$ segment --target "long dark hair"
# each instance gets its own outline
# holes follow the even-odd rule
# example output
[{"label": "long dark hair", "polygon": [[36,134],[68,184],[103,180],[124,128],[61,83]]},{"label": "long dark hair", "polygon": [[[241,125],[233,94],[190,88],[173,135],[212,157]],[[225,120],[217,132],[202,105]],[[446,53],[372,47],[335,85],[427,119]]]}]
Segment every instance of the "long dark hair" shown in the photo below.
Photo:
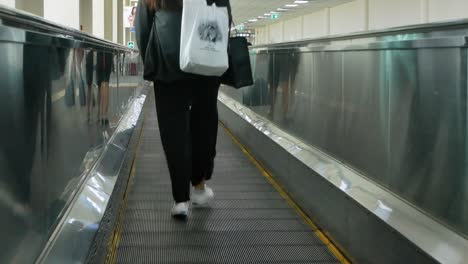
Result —
[{"label": "long dark hair", "polygon": [[149,6],[151,10],[158,11],[156,10],[163,9],[176,10],[182,8],[183,4],[182,5],[182,0],[146,0],[148,5]]}]

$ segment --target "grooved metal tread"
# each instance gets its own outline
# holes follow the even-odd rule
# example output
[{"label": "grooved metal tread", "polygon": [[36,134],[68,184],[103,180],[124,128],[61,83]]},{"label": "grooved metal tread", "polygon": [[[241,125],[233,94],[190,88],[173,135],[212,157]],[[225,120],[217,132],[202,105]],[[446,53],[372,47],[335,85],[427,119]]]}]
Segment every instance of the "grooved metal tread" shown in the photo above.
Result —
[{"label": "grooved metal tread", "polygon": [[[218,141],[218,154],[213,179],[210,183],[215,192],[216,199],[208,208],[192,208],[188,220],[184,222],[172,219],[169,212],[172,205],[169,176],[162,150],[154,107],[150,107],[146,117],[143,130],[140,152],[135,164],[135,177],[128,200],[117,255],[117,263],[290,263],[315,263],[330,264],[339,262],[330,252],[327,247],[270,184],[226,133],[220,127]],[[148,100],[148,104],[154,104],[154,100]]]}]

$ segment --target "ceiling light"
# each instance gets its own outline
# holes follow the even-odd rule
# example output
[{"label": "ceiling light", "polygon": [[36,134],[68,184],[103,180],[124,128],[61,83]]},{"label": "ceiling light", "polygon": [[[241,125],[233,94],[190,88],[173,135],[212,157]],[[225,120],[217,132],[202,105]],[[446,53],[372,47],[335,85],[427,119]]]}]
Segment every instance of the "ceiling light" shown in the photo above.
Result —
[{"label": "ceiling light", "polygon": [[288,9],[280,8],[278,8],[277,11],[283,12],[288,11]]},{"label": "ceiling light", "polygon": [[310,1],[302,0],[297,0],[293,3],[298,4],[304,4],[309,2]]},{"label": "ceiling light", "polygon": [[257,19],[249,19],[249,22],[257,22],[259,20]]},{"label": "ceiling light", "polygon": [[299,5],[295,4],[289,4],[285,5],[285,7],[296,7]]}]

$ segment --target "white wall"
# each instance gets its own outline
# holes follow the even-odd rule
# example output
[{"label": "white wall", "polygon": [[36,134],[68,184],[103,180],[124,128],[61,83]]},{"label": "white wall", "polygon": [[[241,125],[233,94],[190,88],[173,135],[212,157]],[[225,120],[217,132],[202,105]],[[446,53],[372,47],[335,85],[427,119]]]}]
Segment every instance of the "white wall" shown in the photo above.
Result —
[{"label": "white wall", "polygon": [[301,16],[302,17],[295,18],[284,22],[284,27],[289,29],[284,31],[283,41],[293,41],[301,39],[303,35],[303,17]]},{"label": "white wall", "polygon": [[268,33],[268,27],[260,27],[255,30],[255,40],[257,44],[269,43],[268,42],[269,38]]},{"label": "white wall", "polygon": [[13,7],[14,9],[15,5],[15,0],[0,0],[0,4],[5,5],[9,7]]},{"label": "white wall", "polygon": [[81,28],[80,27],[80,16],[79,9],[80,7],[79,0],[44,0],[44,18],[63,25],[77,29]]},{"label": "white wall", "polygon": [[430,2],[428,3],[429,21],[435,22],[440,21],[450,20],[457,19],[468,18],[468,0],[426,0]]},{"label": "white wall", "polygon": [[[391,27],[401,26],[415,24],[423,23],[421,10],[422,6],[422,0],[369,0],[369,29],[381,29]],[[440,2],[445,2],[446,0],[441,1],[437,0]]]},{"label": "white wall", "polygon": [[268,43],[274,43],[283,42],[284,27],[284,23],[282,22],[280,22],[269,26],[269,30],[268,35],[269,36]]},{"label": "white wall", "polygon": [[329,35],[329,9],[325,9],[308,15],[303,16],[303,38],[314,38],[321,37]]},{"label": "white wall", "polygon": [[[79,30],[81,23],[85,32],[90,33],[98,37],[103,38],[105,37],[105,0],[0,0],[0,4],[15,8],[41,16],[48,20]],[[113,4],[109,16],[112,16],[109,22],[115,25],[111,29],[113,38],[109,40],[116,42],[118,41],[118,25],[120,16],[118,6],[117,4]],[[106,0],[115,3],[121,0]]]},{"label": "white wall", "polygon": [[105,23],[104,22],[104,0],[93,0],[93,27],[92,31],[93,35],[94,35],[100,38],[104,38],[104,31],[105,33],[104,27]]},{"label": "white wall", "polygon": [[366,8],[367,2],[366,0],[358,0],[348,3],[344,4],[331,8],[330,9],[330,34],[332,35],[343,34],[351,32],[355,32],[367,30]]},{"label": "white wall", "polygon": [[[354,0],[354,1],[318,11],[307,15],[262,27],[256,28],[256,44],[274,43],[288,41],[311,38],[324,37],[330,35],[345,34],[362,31],[383,29],[393,27],[432,22],[437,22],[449,20],[468,18],[468,0]],[[302,29],[298,24],[302,19]]]}]

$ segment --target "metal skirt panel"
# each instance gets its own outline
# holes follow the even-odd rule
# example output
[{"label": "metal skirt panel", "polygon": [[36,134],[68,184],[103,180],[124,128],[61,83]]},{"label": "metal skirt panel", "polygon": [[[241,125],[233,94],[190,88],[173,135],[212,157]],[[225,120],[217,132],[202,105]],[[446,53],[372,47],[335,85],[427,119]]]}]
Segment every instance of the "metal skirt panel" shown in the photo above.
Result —
[{"label": "metal skirt panel", "polygon": [[281,128],[356,170],[373,181],[402,197],[431,216],[464,236],[468,236],[468,211],[464,205],[468,202],[466,161],[468,156],[466,148],[467,140],[467,48],[448,47],[444,48],[423,48],[375,50],[304,52],[298,49],[282,50],[273,49],[255,53],[256,48],[252,49],[251,59],[255,82],[253,86],[234,91],[226,86],[222,91]]},{"label": "metal skirt panel", "polygon": [[371,181],[355,170],[319,149],[312,147],[299,138],[294,136],[221,92],[219,99],[220,118],[233,132],[273,174],[306,212],[325,230],[348,256],[358,263],[464,263],[467,258],[468,244],[464,238],[420,211],[386,189]]},{"label": "metal skirt panel", "polygon": [[[126,132],[119,131],[119,125],[143,89],[143,83],[138,74],[139,54],[125,49],[102,46],[104,42],[86,43],[82,40],[33,30],[33,25],[26,29],[3,17],[0,26],[0,117],[2,124],[0,131],[0,205],[1,218],[0,233],[7,238],[0,242],[0,263],[32,263],[39,255],[66,215],[79,190],[106,149],[114,154],[105,157],[98,169],[100,176],[85,190],[88,195],[79,199],[91,199],[85,207],[93,217],[103,209],[101,201],[106,199],[112,189],[112,184],[107,185],[106,177],[110,177],[117,169],[111,163],[120,159],[124,154],[131,128],[130,122]],[[95,191],[96,185],[103,183],[103,190]],[[92,214],[94,206],[100,209]],[[78,223],[73,230],[82,228]],[[117,140],[109,145],[111,138]]]}]

